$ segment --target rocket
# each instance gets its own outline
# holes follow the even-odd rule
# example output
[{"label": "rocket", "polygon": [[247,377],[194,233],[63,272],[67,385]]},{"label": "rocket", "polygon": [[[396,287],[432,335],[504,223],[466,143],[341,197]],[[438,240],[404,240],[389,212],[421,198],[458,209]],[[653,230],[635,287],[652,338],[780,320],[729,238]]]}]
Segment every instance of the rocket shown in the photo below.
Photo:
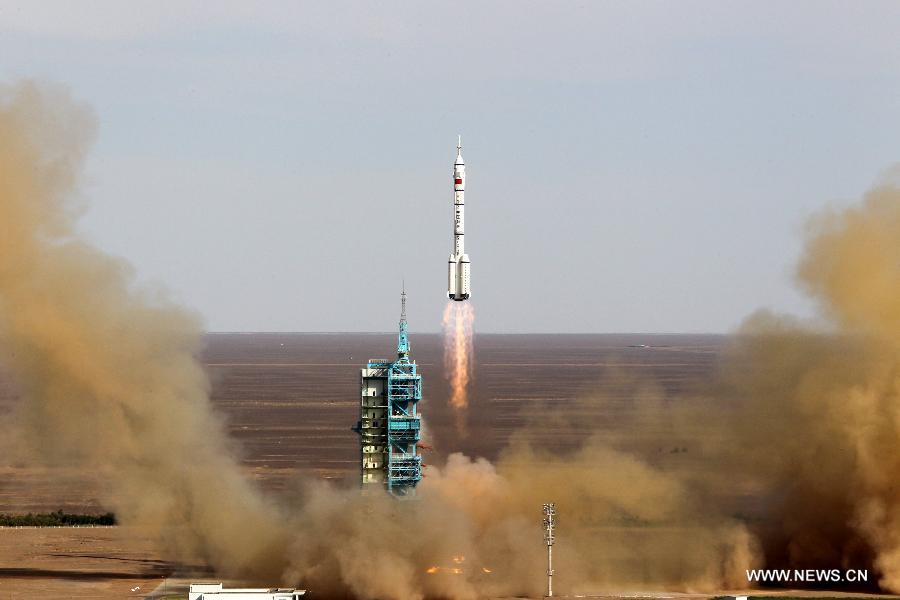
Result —
[{"label": "rocket", "polygon": [[470,297],[470,257],[465,253],[464,234],[464,218],[465,202],[464,198],[465,186],[465,165],[461,152],[461,137],[460,135],[457,148],[457,155],[453,169],[454,192],[453,209],[453,240],[452,250],[448,262],[448,297],[455,301],[464,301]]}]

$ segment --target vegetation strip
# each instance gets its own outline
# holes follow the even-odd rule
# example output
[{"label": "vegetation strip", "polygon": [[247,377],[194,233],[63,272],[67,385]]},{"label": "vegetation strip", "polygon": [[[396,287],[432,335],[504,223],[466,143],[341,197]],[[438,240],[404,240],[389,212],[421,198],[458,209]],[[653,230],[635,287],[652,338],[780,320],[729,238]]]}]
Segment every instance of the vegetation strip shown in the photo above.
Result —
[{"label": "vegetation strip", "polygon": [[117,524],[115,515],[110,512],[99,515],[75,514],[68,513],[58,510],[57,512],[20,515],[0,514],[0,527],[37,527],[70,526],[99,525],[108,526]]}]

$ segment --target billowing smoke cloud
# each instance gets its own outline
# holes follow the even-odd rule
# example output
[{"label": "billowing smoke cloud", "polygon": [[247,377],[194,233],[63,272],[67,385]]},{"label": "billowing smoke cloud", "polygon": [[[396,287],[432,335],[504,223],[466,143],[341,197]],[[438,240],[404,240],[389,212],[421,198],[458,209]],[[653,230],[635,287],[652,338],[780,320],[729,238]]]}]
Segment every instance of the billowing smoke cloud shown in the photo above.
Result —
[{"label": "billowing smoke cloud", "polygon": [[766,524],[759,529],[768,564],[777,567],[819,568],[875,567],[885,588],[900,592],[900,490],[895,479],[900,470],[900,320],[900,190],[889,179],[868,193],[859,207],[823,214],[811,222],[806,250],[798,269],[799,282],[821,306],[825,325],[813,326],[763,312],[748,318],[733,349],[720,393],[732,402],[731,419],[712,425],[730,433],[731,456],[723,452],[721,465],[758,483],[760,497],[767,499]]},{"label": "billowing smoke cloud", "polygon": [[20,451],[51,464],[70,463],[105,472],[110,487],[106,501],[126,522],[148,528],[180,554],[205,558],[225,568],[243,571],[251,565],[269,565],[277,576],[285,556],[272,553],[273,543],[284,535],[275,511],[250,486],[238,470],[222,428],[209,408],[207,379],[196,359],[201,330],[198,318],[173,305],[161,292],[136,288],[129,266],[105,255],[81,239],[73,226],[78,210],[72,204],[86,147],[93,135],[93,118],[88,110],[75,104],[62,92],[28,83],[0,89],[0,339],[9,350],[8,366],[25,400],[18,416]]},{"label": "billowing smoke cloud", "polygon": [[[312,484],[282,506],[274,506],[242,477],[231,446],[208,402],[208,380],[195,358],[201,338],[198,318],[174,306],[161,292],[137,288],[128,266],[99,252],[80,238],[75,228],[78,171],[93,128],[90,113],[59,92],[26,84],[0,90],[0,336],[24,402],[16,423],[23,454],[47,463],[72,463],[103,472],[109,484],[105,501],[127,523],[155,533],[174,558],[203,557],[225,576],[239,575],[308,586],[322,594],[401,600],[431,597],[463,599],[516,594],[538,595],[544,590],[544,552],[539,525],[541,503],[552,500],[559,506],[558,589],[563,593],[662,585],[689,591],[746,586],[745,569],[754,566],[876,566],[889,590],[900,590],[900,515],[893,477],[899,470],[900,307],[900,192],[886,184],[870,193],[860,207],[823,217],[813,225],[799,280],[821,303],[828,327],[820,330],[767,314],[756,315],[744,326],[710,398],[726,410],[692,410],[697,399],[687,398],[678,410],[652,398],[624,423],[628,434],[649,419],[658,434],[687,445],[702,458],[689,469],[629,447],[628,435],[592,435],[574,449],[552,453],[533,443],[529,427],[520,432],[495,465],[456,454],[420,484],[420,501],[400,505],[386,498]],[[763,518],[746,526],[720,492],[723,485],[749,490],[764,501],[758,509]],[[569,416],[547,414],[564,426]]]},{"label": "billowing smoke cloud", "polygon": [[571,592],[592,592],[664,585],[687,590],[710,590],[739,587],[746,582],[744,569],[757,565],[757,543],[742,524],[708,512],[679,480],[595,439],[574,451],[557,455],[537,450],[522,441],[512,445],[496,465],[459,454],[451,455],[445,468],[433,471],[420,485],[418,501],[401,504],[380,495],[365,497],[320,486],[311,492],[294,513],[299,518],[291,524],[299,534],[289,553],[291,562],[285,580],[303,583],[319,593],[340,593],[347,589],[360,598],[403,598],[444,597],[460,599],[522,595],[539,598],[546,588],[546,547],[541,543],[540,506],[550,499],[558,504],[560,516],[555,554],[559,562],[556,589]]}]

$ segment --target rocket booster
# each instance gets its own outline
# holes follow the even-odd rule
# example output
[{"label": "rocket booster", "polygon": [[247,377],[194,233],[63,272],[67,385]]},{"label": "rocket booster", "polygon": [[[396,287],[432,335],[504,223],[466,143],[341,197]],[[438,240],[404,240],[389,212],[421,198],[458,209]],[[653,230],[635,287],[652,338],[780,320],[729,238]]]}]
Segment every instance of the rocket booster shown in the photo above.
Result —
[{"label": "rocket booster", "polygon": [[464,301],[470,297],[470,258],[465,252],[464,232],[465,226],[465,202],[464,198],[465,186],[465,165],[461,152],[461,136],[457,148],[457,155],[453,170],[454,191],[453,212],[453,246],[448,262],[448,297],[455,301]]}]

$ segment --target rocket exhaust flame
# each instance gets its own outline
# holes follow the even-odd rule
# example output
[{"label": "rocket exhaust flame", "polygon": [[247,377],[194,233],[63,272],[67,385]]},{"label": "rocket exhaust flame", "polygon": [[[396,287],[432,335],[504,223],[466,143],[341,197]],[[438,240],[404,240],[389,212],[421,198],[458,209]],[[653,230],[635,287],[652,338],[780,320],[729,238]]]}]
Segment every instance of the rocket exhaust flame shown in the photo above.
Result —
[{"label": "rocket exhaust flame", "polygon": [[463,417],[462,413],[468,405],[467,387],[472,377],[473,359],[473,339],[474,309],[470,303],[448,302],[443,315],[444,357],[445,377],[449,380],[451,387],[450,405],[457,411],[458,423],[462,423]]}]

